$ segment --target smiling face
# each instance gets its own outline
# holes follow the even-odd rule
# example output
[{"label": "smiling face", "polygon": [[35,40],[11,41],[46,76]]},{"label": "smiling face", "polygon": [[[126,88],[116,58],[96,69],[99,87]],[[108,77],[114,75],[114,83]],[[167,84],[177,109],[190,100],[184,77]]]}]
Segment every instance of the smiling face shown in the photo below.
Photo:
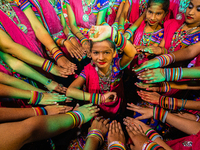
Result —
[{"label": "smiling face", "polygon": [[[91,52],[91,56],[93,61],[98,68],[105,73],[107,71],[112,61],[116,54],[117,53],[113,50],[115,49],[111,47],[111,45],[110,41],[106,40],[105,40],[101,42],[95,42],[92,47]],[[105,72],[104,71],[105,69]]]},{"label": "smiling face", "polygon": [[186,11],[185,16],[186,23],[190,24],[192,26],[196,26],[200,25],[200,1],[198,0],[191,0],[189,6],[188,6]]},{"label": "smiling face", "polygon": [[157,26],[159,23],[160,22],[163,20],[166,14],[167,13],[163,10],[162,6],[163,7],[161,3],[152,3],[148,9],[147,10],[146,16],[147,22],[150,26]]}]

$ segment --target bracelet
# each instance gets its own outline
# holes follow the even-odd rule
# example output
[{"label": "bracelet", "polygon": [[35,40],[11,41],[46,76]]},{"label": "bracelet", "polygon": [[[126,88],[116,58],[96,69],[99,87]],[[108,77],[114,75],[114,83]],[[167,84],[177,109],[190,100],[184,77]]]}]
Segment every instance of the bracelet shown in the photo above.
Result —
[{"label": "bracelet", "polygon": [[157,120],[159,120],[164,123],[165,123],[168,112],[169,111],[164,110],[164,108],[159,107],[155,106],[153,109],[153,118]]},{"label": "bracelet", "polygon": [[155,139],[159,137],[160,138],[163,140],[162,136],[158,134],[155,130],[151,129],[150,129],[146,131],[145,134],[150,140],[155,141]]},{"label": "bracelet", "polygon": [[[173,110],[177,110],[178,108],[178,99],[177,98],[162,96],[160,96],[159,101],[159,106],[163,108]],[[168,101],[168,104],[165,102]]]},{"label": "bracelet", "polygon": [[111,35],[110,40],[114,42],[116,37],[117,32],[115,31],[114,27],[111,27]]},{"label": "bracelet", "polygon": [[104,139],[104,138],[101,131],[97,129],[93,129],[89,131],[87,136],[86,139],[86,141],[89,137],[93,137],[98,138],[99,142],[100,140],[100,145],[103,143]]},{"label": "bracelet", "polygon": [[84,115],[79,111],[72,111],[65,113],[69,115],[73,118],[73,127],[71,128],[78,127],[79,127],[83,124],[84,120]]},{"label": "bracelet", "polygon": [[133,35],[133,31],[129,29],[128,29],[124,32],[127,33],[130,35],[131,38]]},{"label": "bracelet", "polygon": [[64,42],[68,39],[63,39],[61,43],[61,46],[64,46]]},{"label": "bracelet", "polygon": [[57,50],[53,53],[53,57],[56,62],[57,62],[57,61],[60,57],[64,56],[61,50]]},{"label": "bracelet", "polygon": [[118,21],[115,21],[112,26],[115,30],[118,30]]},{"label": "bracelet", "polygon": [[120,49],[124,49],[126,45],[127,40],[126,39],[123,35],[123,34],[118,32],[118,35],[116,39],[115,38],[116,44],[116,46]]},{"label": "bracelet", "polygon": [[105,25],[109,26],[110,25],[106,22],[104,22],[100,25]]},{"label": "bracelet", "polygon": [[52,48],[50,52],[52,52],[55,48],[59,48],[57,46],[53,48]]},{"label": "bracelet", "polygon": [[42,98],[43,97],[43,93],[36,91],[31,91],[31,97],[29,102],[27,102],[29,103],[27,104],[38,105]]},{"label": "bracelet", "polygon": [[161,82],[159,88],[159,92],[167,92],[171,91],[171,87],[169,82]]},{"label": "bracelet", "polygon": [[179,68],[164,68],[165,76],[165,80],[168,81],[177,81],[182,79],[183,71],[182,72],[182,67],[177,67]]},{"label": "bracelet", "polygon": [[85,41],[87,41],[89,40],[85,37],[83,38],[82,38],[80,42],[81,42],[82,45]]},{"label": "bracelet", "polygon": [[168,50],[164,47],[159,47],[161,48],[161,52],[163,52],[163,54],[168,54]]},{"label": "bracelet", "polygon": [[49,115],[48,114],[45,108],[43,107],[32,107],[33,111],[34,109],[35,116],[45,115]]},{"label": "bracelet", "polygon": [[65,40],[67,39],[59,38],[57,39],[55,40],[57,41],[55,41],[58,46],[60,47],[64,45],[64,40]]},{"label": "bracelet", "polygon": [[52,81],[52,79],[48,79],[46,84],[44,85],[49,85]]},{"label": "bracelet", "polygon": [[186,104],[187,100],[188,99],[183,100],[185,99],[182,99],[182,105],[180,109],[178,109],[179,111],[183,110]]},{"label": "bracelet", "polygon": [[55,63],[53,63],[49,60],[46,59],[43,64],[42,67],[43,70],[47,72],[50,72],[54,64]]},{"label": "bracelet", "polygon": [[175,55],[172,53],[174,55],[168,54],[158,56],[154,57],[159,60],[160,66],[161,67],[163,67],[175,62]]},{"label": "bracelet", "polygon": [[150,139],[149,141],[145,142],[142,148],[142,150],[158,150],[159,148],[163,148],[161,146],[156,143],[151,141]]},{"label": "bracelet", "polygon": [[75,37],[72,33],[68,33],[67,36],[67,40],[71,40],[74,36]]},{"label": "bracelet", "polygon": [[91,93],[90,99],[90,103],[96,104],[99,105],[101,104],[101,94],[95,93]]},{"label": "bracelet", "polygon": [[117,149],[122,150],[126,150],[126,149],[123,143],[119,141],[114,141],[110,143],[108,147],[108,150]]},{"label": "bracelet", "polygon": [[200,118],[198,114],[196,114],[197,120],[196,118],[196,122],[199,122]]}]

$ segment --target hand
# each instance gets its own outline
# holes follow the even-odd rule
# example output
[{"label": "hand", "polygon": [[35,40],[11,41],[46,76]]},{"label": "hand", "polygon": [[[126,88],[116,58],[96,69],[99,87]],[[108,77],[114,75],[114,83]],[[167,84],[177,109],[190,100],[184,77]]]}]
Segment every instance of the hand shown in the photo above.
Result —
[{"label": "hand", "polygon": [[52,81],[51,82],[49,85],[45,85],[48,90],[50,91],[54,91],[65,94],[67,90],[68,89],[61,84],[56,83],[58,82]]},{"label": "hand", "polygon": [[[117,93],[115,92],[108,92],[104,94],[105,102],[110,102],[115,101],[117,97]],[[101,100],[101,102],[102,102],[102,101]]]},{"label": "hand", "polygon": [[72,110],[73,108],[74,107],[59,105],[53,105],[51,106],[46,106],[45,108],[48,113],[48,115],[52,115],[61,114],[67,113],[67,112]]},{"label": "hand", "polygon": [[73,71],[78,69],[77,68],[76,64],[75,64],[71,62],[64,56],[63,56],[59,58],[58,57],[57,64],[57,65],[61,67],[67,69],[72,71],[70,72],[75,72]]},{"label": "hand", "polygon": [[150,91],[159,92],[159,88],[158,84],[152,84],[148,83],[148,84],[140,82],[138,83],[138,82],[134,84],[139,88],[144,89]]},{"label": "hand", "polygon": [[[141,80],[145,80],[146,82],[146,83],[150,83],[161,82],[165,81],[165,72],[163,68],[156,68],[158,69],[153,69],[145,71],[139,74],[138,78]],[[148,81],[146,81],[147,79]]]},{"label": "hand", "polygon": [[147,142],[149,139],[148,138],[144,133],[141,127],[137,127],[134,123],[133,125],[127,124],[126,129],[133,143],[133,146],[131,143],[130,148],[133,150],[143,149],[142,148],[145,142]]},{"label": "hand", "polygon": [[94,104],[87,104],[85,105],[84,105],[80,107],[77,108],[77,111],[79,111],[84,115],[84,119],[83,122],[85,123],[92,119],[93,117],[98,115],[97,111],[98,112],[100,109],[96,107],[98,106],[91,106]]},{"label": "hand", "polygon": [[58,76],[62,77],[67,78],[69,74],[70,75],[75,74],[74,70],[73,73],[71,69],[68,69],[62,68],[54,64],[50,72],[55,75]]},{"label": "hand", "polygon": [[88,59],[89,58],[91,58],[90,45],[89,41],[85,41],[82,45],[82,46],[84,49],[84,51],[86,51]]},{"label": "hand", "polygon": [[90,128],[90,130],[95,129],[97,129],[101,131],[103,136],[105,136],[108,131],[109,127],[109,123],[107,123],[111,120],[109,119],[102,119],[101,117],[97,117],[93,120],[92,124]]},{"label": "hand", "polygon": [[129,103],[126,105],[130,106],[126,108],[133,111],[135,111],[141,114],[142,115],[134,119],[142,120],[144,119],[148,119],[152,117],[153,117],[153,109],[151,108],[144,108],[137,106],[133,104],[129,104]]},{"label": "hand", "polygon": [[92,28],[90,30],[89,35],[94,34],[95,34],[93,38],[90,38],[91,40],[95,42],[100,41],[102,41],[110,37],[111,35],[111,27],[109,26],[92,26]]},{"label": "hand", "polygon": [[68,40],[67,39],[64,43],[64,45],[69,53],[70,53],[71,57],[74,58],[75,57],[77,59],[82,59],[82,55],[80,49],[79,51],[79,47],[78,49],[77,47],[73,45],[73,43]]},{"label": "hand", "polygon": [[60,95],[57,93],[43,93],[43,96],[40,102],[38,103],[41,105],[48,105],[57,104],[58,102],[62,102],[66,101],[67,97],[64,95]]},{"label": "hand", "polygon": [[139,67],[132,70],[133,71],[138,72],[144,69],[146,70],[152,68],[156,68],[160,67],[160,64],[158,59],[152,59],[148,61],[146,61]]},{"label": "hand", "polygon": [[125,143],[125,137],[121,127],[121,124],[115,120],[114,121],[113,120],[111,124],[110,122],[110,125],[108,135],[108,144],[109,144],[114,141],[119,141],[123,143],[124,145]]},{"label": "hand", "polygon": [[161,48],[156,46],[149,46],[141,50],[142,52],[151,54],[160,55],[162,54]]},{"label": "hand", "polygon": [[73,38],[72,36],[71,40],[72,44],[78,48],[79,50],[80,55],[81,53],[82,58],[86,55],[86,51],[85,50],[79,43],[74,36]]},{"label": "hand", "polygon": [[156,92],[148,92],[140,90],[141,91],[137,91],[138,94],[141,98],[143,100],[154,104],[159,105],[159,99],[161,95]]}]

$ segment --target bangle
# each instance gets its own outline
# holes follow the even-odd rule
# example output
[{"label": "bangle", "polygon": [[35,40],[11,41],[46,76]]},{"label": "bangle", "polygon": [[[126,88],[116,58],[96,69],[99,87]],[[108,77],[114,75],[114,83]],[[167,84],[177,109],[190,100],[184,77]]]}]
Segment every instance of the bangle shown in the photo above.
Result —
[{"label": "bangle", "polygon": [[110,143],[108,147],[108,150],[116,149],[121,150],[126,150],[126,149],[123,143],[119,141],[114,141]]},{"label": "bangle", "polygon": [[68,33],[67,36],[67,40],[71,40],[74,36],[72,33]]},{"label": "bangle", "polygon": [[83,38],[82,38],[80,42],[81,42],[82,45],[85,41],[87,41],[89,40],[85,37]]},{"label": "bangle", "polygon": [[[178,99],[177,98],[162,96],[160,96],[159,101],[159,106],[166,109],[173,110],[177,110],[178,106]],[[168,103],[165,102],[168,101]]]},{"label": "bangle", "polygon": [[109,24],[105,22],[104,22],[100,25],[105,25],[109,26]]},{"label": "bangle", "polygon": [[104,139],[104,138],[101,131],[97,129],[93,129],[89,131],[87,136],[86,139],[86,140],[90,137],[94,137],[98,139],[100,141],[100,145],[103,143]]},{"label": "bangle", "polygon": [[146,131],[145,134],[150,140],[155,141],[155,139],[159,137],[163,140],[162,136],[158,134],[155,130],[151,129],[150,129]]},{"label": "bangle", "polygon": [[27,104],[38,105],[41,100],[43,96],[43,93],[41,93],[37,91],[31,91],[31,97],[29,102],[27,102],[29,103]]},{"label": "bangle", "polygon": [[43,70],[47,72],[50,72],[54,64],[55,63],[53,63],[49,60],[46,59],[43,64],[42,67]]},{"label": "bangle", "polygon": [[178,109],[179,111],[183,110],[186,104],[187,100],[188,99],[183,100],[185,99],[182,99],[182,105],[180,109]]},{"label": "bangle", "polygon": [[127,33],[130,35],[130,39],[133,35],[133,31],[129,29],[128,29],[124,32]]},{"label": "bangle", "polygon": [[164,54],[168,54],[168,52],[166,48],[164,47],[159,47],[161,48],[161,52]]},{"label": "bangle", "polygon": [[159,85],[159,92],[167,92],[171,91],[171,87],[169,82],[161,82]]},{"label": "bangle", "polygon": [[118,30],[118,21],[115,21],[112,26],[112,28],[113,26],[115,30]]},{"label": "bangle", "polygon": [[56,46],[53,48],[52,48],[50,52],[52,52],[55,48],[59,48]]},{"label": "bangle", "polygon": [[49,85],[52,81],[52,79],[48,79],[46,84],[44,85]]},{"label": "bangle", "polygon": [[166,81],[177,81],[182,79],[183,71],[182,72],[182,67],[177,67],[179,68],[164,68],[165,78]]},{"label": "bangle", "polygon": [[43,107],[32,107],[33,111],[34,109],[35,116],[45,115],[49,115],[48,114],[45,108]]},{"label": "bangle", "polygon": [[57,50],[53,53],[53,57],[56,62],[57,62],[57,61],[60,57],[64,56],[61,50]]},{"label": "bangle", "polygon": [[163,148],[161,146],[156,143],[151,141],[150,139],[149,141],[145,142],[142,148],[142,150],[158,150],[159,148]]},{"label": "bangle", "polygon": [[160,66],[158,67],[163,67],[175,62],[175,56],[172,52],[171,54],[167,54],[154,57],[159,60],[159,64]]},{"label": "bangle", "polygon": [[123,34],[118,32],[118,35],[116,39],[115,38],[116,44],[116,46],[120,49],[124,49],[126,45],[127,40],[126,39],[123,35]]},{"label": "bangle", "polygon": [[95,93],[91,93],[90,99],[90,103],[97,104],[95,105],[100,105],[101,103],[101,94]]},{"label": "bangle", "polygon": [[64,42],[68,39],[63,39],[61,43],[61,46],[64,46]]},{"label": "bangle", "polygon": [[165,123],[168,112],[169,111],[164,110],[164,108],[162,108],[155,106],[153,109],[153,118],[157,120],[159,120],[164,123]]},{"label": "bangle", "polygon": [[65,113],[69,115],[73,118],[73,127],[71,128],[78,127],[79,127],[83,124],[84,120],[84,115],[79,111],[72,111]]},{"label": "bangle", "polygon": [[199,122],[200,118],[198,114],[196,114],[197,120],[196,118],[196,122]]},{"label": "bangle", "polygon": [[83,90],[83,101],[85,101],[85,95]]}]

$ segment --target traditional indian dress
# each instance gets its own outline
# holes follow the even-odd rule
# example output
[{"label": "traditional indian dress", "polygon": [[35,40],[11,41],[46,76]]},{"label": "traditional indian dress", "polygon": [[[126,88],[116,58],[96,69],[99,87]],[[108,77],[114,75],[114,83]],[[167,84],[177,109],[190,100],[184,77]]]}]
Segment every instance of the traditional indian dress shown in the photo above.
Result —
[{"label": "traditional indian dress", "polygon": [[[54,5],[50,0],[29,0],[29,1],[31,4],[32,9],[35,13],[35,14],[40,21],[44,26],[48,32],[54,40],[55,41],[59,39],[67,39],[67,38],[63,31],[63,27],[61,23],[61,16],[62,12],[61,1],[59,0],[55,0],[55,1]],[[69,52],[67,50],[65,46],[60,47],[61,49],[68,58],[70,58]],[[49,50],[47,48],[48,54],[48,55],[52,57],[52,56]]]},{"label": "traditional indian dress", "polygon": [[44,57],[45,55],[45,54],[41,46],[41,44],[36,37],[34,32],[29,21],[23,12],[24,11],[29,7],[32,5],[27,1],[29,0],[20,0],[20,5],[14,4],[16,3],[11,3],[12,7],[14,11],[18,17],[20,21],[20,24],[24,24],[27,29],[27,32],[25,33],[15,24],[18,23],[19,23],[16,17],[13,18],[14,21],[12,21],[1,9],[0,12],[0,28],[4,31],[11,37],[13,41],[19,44],[24,46],[33,52],[41,57]]},{"label": "traditional indian dress", "polygon": [[75,0],[77,1],[71,0],[64,0],[66,3],[70,5],[75,16],[77,26],[83,35],[87,37],[88,39],[88,35],[89,29],[93,26],[91,25],[96,25],[97,16],[98,12],[103,10],[107,8],[108,8],[109,4],[108,6],[109,1],[107,0],[94,0],[94,1],[90,6],[84,5],[81,3],[84,1],[80,0]]}]

